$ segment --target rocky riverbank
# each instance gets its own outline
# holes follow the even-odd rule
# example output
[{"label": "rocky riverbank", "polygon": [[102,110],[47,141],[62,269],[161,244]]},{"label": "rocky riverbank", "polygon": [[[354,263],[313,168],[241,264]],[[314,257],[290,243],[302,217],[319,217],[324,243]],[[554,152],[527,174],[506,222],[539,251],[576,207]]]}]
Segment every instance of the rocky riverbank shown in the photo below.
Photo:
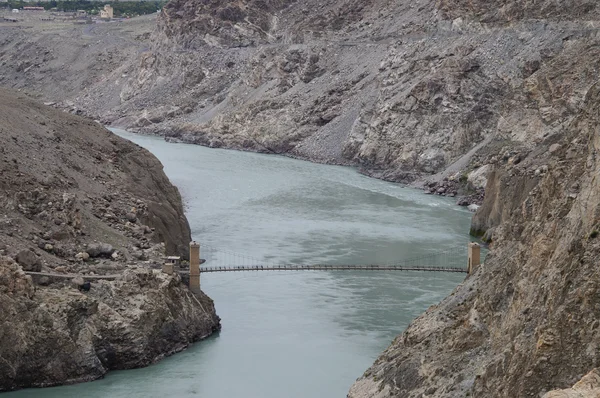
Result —
[{"label": "rocky riverbank", "polygon": [[[190,233],[178,190],[167,179],[158,160],[146,150],[116,136],[96,123],[43,105],[23,96],[0,88],[0,134],[3,143],[0,153],[0,313],[0,391],[20,388],[47,386],[91,380],[100,377],[110,370],[145,366],[182,349],[191,343],[208,336],[221,327],[211,299],[203,294],[193,296],[177,275],[165,275],[160,269],[165,254],[186,256]],[[26,271],[79,276],[75,278],[31,278]],[[109,274],[116,276],[110,280],[93,279],[89,286],[83,285],[83,278]]]},{"label": "rocky riverbank", "polygon": [[[147,30],[118,45],[108,25],[82,34],[95,37],[100,46],[89,46],[78,29],[69,29],[65,39],[26,27],[32,35],[22,34],[21,27],[3,26],[0,83],[33,90],[56,106],[93,117],[104,123],[201,145],[282,154],[320,162],[356,165],[366,174],[386,180],[425,185],[429,194],[473,196],[463,203],[478,202],[485,188],[483,203],[474,216],[471,232],[493,242],[486,264],[438,306],[433,307],[406,330],[351,389],[350,397],[538,396],[552,389],[569,387],[598,365],[597,276],[598,238],[597,136],[600,69],[600,8],[595,0],[540,1],[428,0],[404,1],[313,0],[221,1],[198,2],[173,0],[161,11],[155,31]],[[58,62],[51,49],[68,41],[79,50],[72,70],[98,71],[73,85],[65,84],[58,100],[52,97],[53,82],[69,81],[71,65]],[[20,231],[39,247],[33,249],[50,264],[58,243],[50,242],[49,224],[34,236],[23,226]],[[100,210],[114,205],[104,197],[95,201],[92,212],[133,234],[118,212]],[[39,202],[53,208],[63,200],[62,196]],[[23,195],[15,200],[35,201],[39,194]],[[33,61],[23,62],[22,54],[30,54]],[[22,261],[34,260],[29,254],[21,255]]]},{"label": "rocky riverbank", "polygon": [[599,365],[597,343],[599,336],[597,314],[598,292],[597,260],[600,256],[599,232],[600,192],[597,176],[600,171],[598,152],[600,148],[600,87],[596,85],[589,90],[584,107],[563,133],[547,140],[534,151],[520,160],[495,167],[487,183],[487,194],[482,207],[473,218],[473,229],[483,232],[493,230],[493,242],[485,263],[447,298],[418,318],[391,345],[353,386],[348,396],[352,398],[375,397],[446,397],[450,396],[505,397],[540,396],[548,392],[547,397],[597,397],[597,372],[593,372],[570,390],[549,392],[555,389],[567,389]]}]

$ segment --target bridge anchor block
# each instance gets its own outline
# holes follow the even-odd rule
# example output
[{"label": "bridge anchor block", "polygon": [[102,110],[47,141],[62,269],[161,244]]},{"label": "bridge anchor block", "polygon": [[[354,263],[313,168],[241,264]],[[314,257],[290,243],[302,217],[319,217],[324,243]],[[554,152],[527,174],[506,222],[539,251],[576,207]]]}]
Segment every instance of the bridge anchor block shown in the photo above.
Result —
[{"label": "bridge anchor block", "polygon": [[468,246],[468,265],[467,270],[469,275],[472,274],[481,263],[480,252],[480,248],[481,249],[479,244],[474,242],[470,242]]},{"label": "bridge anchor block", "polygon": [[200,293],[200,244],[194,241],[190,242],[190,268],[189,287],[192,292],[196,293]]}]

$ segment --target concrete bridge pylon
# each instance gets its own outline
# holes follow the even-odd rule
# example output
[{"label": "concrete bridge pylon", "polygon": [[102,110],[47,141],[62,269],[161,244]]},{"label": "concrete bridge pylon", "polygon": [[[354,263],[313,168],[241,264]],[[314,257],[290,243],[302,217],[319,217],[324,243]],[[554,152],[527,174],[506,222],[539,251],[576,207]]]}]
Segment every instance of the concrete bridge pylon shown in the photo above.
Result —
[{"label": "concrete bridge pylon", "polygon": [[190,268],[189,287],[192,292],[196,293],[200,293],[200,244],[194,241],[190,242]]}]

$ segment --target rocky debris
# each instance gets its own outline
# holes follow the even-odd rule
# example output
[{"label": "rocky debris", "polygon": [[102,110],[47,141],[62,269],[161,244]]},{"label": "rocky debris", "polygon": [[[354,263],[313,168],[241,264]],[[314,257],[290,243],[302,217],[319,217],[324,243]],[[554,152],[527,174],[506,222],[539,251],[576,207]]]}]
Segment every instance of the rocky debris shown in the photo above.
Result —
[{"label": "rocky debris", "polygon": [[125,217],[129,222],[134,223],[137,221],[137,215],[131,212],[126,214],[125,213]]},{"label": "rocky debris", "polygon": [[595,368],[587,374],[571,388],[560,390],[551,391],[543,395],[543,398],[596,398],[600,397],[600,373],[597,368]]},{"label": "rocky debris", "polygon": [[[170,276],[159,271],[144,269],[128,269],[118,281],[97,281],[89,290],[81,277],[74,281],[75,288],[35,288],[30,278],[8,258],[0,256],[0,313],[11,314],[10,322],[0,323],[0,333],[2,337],[2,359],[0,366],[0,392],[23,387],[38,387],[92,380],[101,377],[110,369],[125,369],[146,366],[168,355],[180,351],[193,342],[206,337],[219,328],[219,320],[215,313],[212,301],[202,293],[197,298],[182,284],[177,274]],[[51,360],[52,366],[46,366]]]},{"label": "rocky debris", "polygon": [[80,252],[76,254],[75,258],[78,260],[87,261],[90,257],[89,253],[85,252]]},{"label": "rocky debris", "polygon": [[[600,121],[600,83],[589,88],[584,107],[560,135],[551,137],[516,162],[508,162],[514,155],[496,166],[489,174],[485,200],[473,219],[474,228],[481,233],[493,230],[493,240],[484,263],[445,299],[415,320],[391,345],[352,387],[348,396],[352,398],[373,397],[437,397],[460,396],[489,397],[566,396],[597,396],[599,374],[594,370],[572,389],[567,388],[597,366],[596,343],[600,337],[597,315],[597,299],[600,283],[597,271],[600,248],[598,219],[600,190],[597,177],[600,171],[598,129]],[[536,177],[533,171],[546,164],[548,170]],[[561,148],[551,153],[548,148],[557,142]]]},{"label": "rocky debris", "polygon": [[480,207],[480,205],[475,204],[471,204],[467,206],[468,210],[472,212],[476,212]]},{"label": "rocky debris", "polygon": [[[193,297],[178,276],[168,277],[151,269],[160,267],[166,254],[187,256],[190,233],[179,193],[163,173],[161,163],[146,150],[116,136],[94,122],[50,108],[5,89],[0,89],[0,209],[0,314],[8,314],[10,322],[0,322],[0,391],[92,380],[105,374],[108,370],[144,366],[181,349],[219,328],[219,322],[210,299],[203,295]],[[95,280],[88,286],[87,276],[124,274],[120,280]],[[55,276],[26,275],[25,270],[60,275],[77,275],[76,279]]]},{"label": "rocky debris", "polygon": [[22,250],[17,254],[16,259],[17,263],[22,266],[25,271],[30,271],[37,272],[41,271],[42,266],[39,259],[33,251],[29,250]]},{"label": "rocky debris", "polygon": [[551,145],[550,145],[549,149],[549,153],[552,154],[556,153],[561,147],[561,145],[556,143]]},{"label": "rocky debris", "polygon": [[467,181],[476,189],[485,189],[487,182],[487,176],[491,169],[491,165],[488,164],[478,168],[469,173],[467,177]]},{"label": "rocky debris", "polygon": [[89,256],[93,258],[102,256],[106,257],[110,257],[114,254],[115,250],[110,244],[102,243],[95,243],[88,245],[86,251]]},{"label": "rocky debris", "polygon": [[469,195],[463,196],[462,196],[457,200],[456,204],[460,206],[468,206],[472,204],[478,205],[482,204],[485,196],[485,192],[483,189],[479,189],[474,193]]},{"label": "rocky debris", "polygon": [[[286,154],[321,162],[359,165],[367,174],[393,181],[409,182],[440,171],[495,133],[510,142],[531,148],[544,138],[539,125],[552,125],[546,136],[557,132],[574,117],[593,78],[593,71],[582,81],[575,69],[593,64],[594,56],[585,50],[598,40],[592,35],[579,35],[581,22],[596,15],[595,5],[582,9],[579,19],[564,21],[550,16],[541,30],[539,23],[525,19],[516,6],[506,10],[511,24],[500,18],[492,30],[466,7],[457,7],[466,14],[446,20],[455,1],[441,2],[422,1],[416,12],[409,3],[361,2],[342,0],[325,4],[321,2],[282,2],[261,7],[251,0],[241,14],[261,21],[264,31],[246,25],[252,19],[236,22],[238,29],[232,30],[232,21],[220,17],[222,10],[238,6],[229,2],[195,4],[183,0],[173,1],[160,17],[151,52],[140,64],[136,77],[131,77],[122,93],[123,105],[151,123],[130,126],[149,133],[166,132],[170,139],[210,146]],[[148,106],[133,111],[133,101],[159,109],[165,105],[158,97],[180,104],[190,112],[174,114],[172,118],[148,118]],[[552,95],[543,83],[544,79],[564,83],[573,107],[546,101]],[[510,144],[499,160],[517,165],[524,154],[511,152]],[[484,170],[470,178],[477,189],[485,186]],[[187,74],[202,70],[201,76],[186,83]],[[198,93],[200,104],[182,105]],[[154,84],[159,78],[171,81],[172,85]],[[198,48],[203,48],[202,57],[193,55]],[[439,186],[434,193],[446,193]],[[568,47],[563,39],[570,36]],[[281,23],[271,24],[274,17]]]},{"label": "rocky debris", "polygon": [[474,204],[470,204],[471,205],[467,206],[467,209],[472,212],[475,213],[481,206]]},{"label": "rocky debris", "polygon": [[77,277],[76,277],[71,280],[71,284],[75,287],[77,288],[83,285],[84,284],[84,280],[83,277],[79,276]]},{"label": "rocky debris", "polygon": [[451,197],[458,197],[456,204],[460,206],[479,205],[482,203],[485,196],[485,188],[474,188],[472,184],[459,178],[444,178],[441,182],[433,181],[424,183],[424,193],[429,194]]},{"label": "rocky debris", "polygon": [[440,182],[427,182],[424,189],[426,194],[434,194],[443,196],[454,197],[458,194],[459,191],[462,191],[462,185],[457,181],[451,180],[447,178]]},{"label": "rocky debris", "polygon": [[[504,140],[506,149],[488,143],[476,153],[494,153],[479,166],[504,162],[516,165],[541,142],[560,133],[580,110],[585,93],[597,77],[598,39],[591,26],[598,17],[598,6],[592,2],[577,2],[558,10],[556,4],[546,0],[537,5],[506,2],[498,11],[482,0],[472,7],[463,0],[392,2],[345,0],[323,1],[245,1],[243,6],[233,1],[197,2],[174,0],[159,14],[157,30],[151,17],[136,18],[124,24],[106,24],[93,29],[94,45],[81,38],[80,32],[55,26],[62,34],[51,37],[34,27],[28,36],[15,27],[3,30],[0,82],[38,92],[63,110],[88,114],[99,121],[147,133],[164,135],[171,141],[280,154],[326,163],[358,165],[366,174],[392,181],[412,182],[442,171],[488,139]],[[83,55],[71,65],[59,65],[60,59],[75,47]],[[466,164],[460,172],[472,172],[473,164]],[[549,151],[562,151],[564,147],[550,146]],[[483,186],[483,180],[477,178],[474,185]]]},{"label": "rocky debris", "polygon": [[39,278],[39,280],[38,284],[41,286],[47,286],[51,284],[51,282],[50,278],[46,276],[43,276]]}]

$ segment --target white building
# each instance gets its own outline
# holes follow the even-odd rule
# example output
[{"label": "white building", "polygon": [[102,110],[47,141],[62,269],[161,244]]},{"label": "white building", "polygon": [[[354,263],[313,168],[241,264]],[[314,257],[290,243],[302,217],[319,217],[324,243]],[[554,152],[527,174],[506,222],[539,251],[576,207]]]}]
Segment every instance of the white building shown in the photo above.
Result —
[{"label": "white building", "polygon": [[100,18],[105,19],[112,19],[113,17],[113,7],[112,7],[109,5],[105,5],[103,10],[100,10]]}]

